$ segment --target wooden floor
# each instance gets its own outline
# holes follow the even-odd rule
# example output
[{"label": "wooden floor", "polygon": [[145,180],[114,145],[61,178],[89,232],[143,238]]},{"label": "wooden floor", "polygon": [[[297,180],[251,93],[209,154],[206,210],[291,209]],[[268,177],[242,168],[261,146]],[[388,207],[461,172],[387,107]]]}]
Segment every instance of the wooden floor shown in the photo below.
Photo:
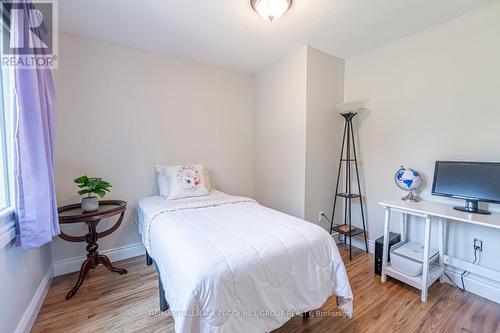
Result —
[{"label": "wooden floor", "polygon": [[[390,278],[385,284],[381,284],[379,277],[373,274],[373,258],[372,254],[358,253],[351,263],[347,260],[345,247],[339,246],[345,261],[354,295],[354,315],[352,319],[328,316],[318,316],[316,312],[312,312],[312,317],[306,320],[296,316],[274,333],[317,332],[484,332],[490,333],[500,332],[500,305],[467,292],[461,292],[450,285],[436,283],[429,291],[429,300],[421,304],[419,292],[415,289]],[[167,315],[158,315],[158,290],[156,274],[152,266],[146,268],[144,257],[138,257],[115,263],[117,267],[124,267],[130,272],[124,276],[111,273],[101,267],[92,272],[73,299],[66,301],[64,297],[77,278],[77,274],[69,274],[55,279],[33,328],[32,332],[163,332],[174,332],[173,320]],[[337,311],[333,296],[320,310],[333,312]]]}]

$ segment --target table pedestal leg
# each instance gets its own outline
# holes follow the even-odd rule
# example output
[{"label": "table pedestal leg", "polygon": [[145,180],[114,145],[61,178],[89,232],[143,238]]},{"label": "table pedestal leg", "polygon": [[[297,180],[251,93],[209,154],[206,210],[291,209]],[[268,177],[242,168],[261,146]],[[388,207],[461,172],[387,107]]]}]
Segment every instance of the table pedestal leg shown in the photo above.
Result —
[{"label": "table pedestal leg", "polygon": [[79,276],[77,282],[74,287],[70,290],[66,296],[66,300],[68,300],[74,296],[79,288],[82,284],[86,275],[92,267],[93,266],[92,261],[91,259],[87,258],[82,265],[80,271]]},{"label": "table pedestal leg", "polygon": [[97,222],[93,221],[88,223],[89,233],[85,236],[88,244],[86,248],[88,252],[87,258],[81,267],[80,273],[76,284],[75,285],[66,296],[67,301],[74,296],[79,288],[82,284],[88,272],[92,269],[96,268],[100,264],[104,265],[109,271],[121,274],[125,274],[128,272],[124,269],[115,268],[111,263],[108,257],[104,255],[99,255],[98,250],[98,246],[97,242],[98,236],[96,229]]},{"label": "table pedestal leg", "polygon": [[98,263],[104,265],[109,271],[114,272],[121,274],[127,274],[127,270],[126,269],[122,269],[116,268],[112,265],[108,257],[104,255],[98,255],[97,259]]}]

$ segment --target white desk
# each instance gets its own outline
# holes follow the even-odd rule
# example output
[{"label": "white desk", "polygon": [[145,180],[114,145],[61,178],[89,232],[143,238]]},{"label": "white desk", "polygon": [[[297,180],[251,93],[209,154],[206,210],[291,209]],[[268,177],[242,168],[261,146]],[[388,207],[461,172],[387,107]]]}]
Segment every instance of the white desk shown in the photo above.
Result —
[{"label": "white desk", "polygon": [[[384,240],[382,266],[381,281],[385,283],[387,274],[388,275],[421,290],[421,301],[426,302],[428,293],[428,287],[438,279],[443,283],[444,263],[472,272],[495,279],[500,280],[500,272],[471,264],[458,259],[447,256],[444,248],[445,234],[447,230],[447,221],[460,222],[478,225],[491,228],[500,229],[500,214],[484,215],[467,213],[458,211],[447,205],[424,201],[418,202],[406,202],[399,199],[394,199],[378,203],[385,208]],[[402,214],[401,227],[401,240],[406,242],[406,225],[408,221],[408,215],[420,217],[425,221],[423,273],[417,277],[412,277],[393,269],[388,262],[388,242],[389,236],[391,215],[394,211]],[[429,254],[430,242],[431,220],[436,217],[438,221],[439,255],[439,265],[429,270]]]}]

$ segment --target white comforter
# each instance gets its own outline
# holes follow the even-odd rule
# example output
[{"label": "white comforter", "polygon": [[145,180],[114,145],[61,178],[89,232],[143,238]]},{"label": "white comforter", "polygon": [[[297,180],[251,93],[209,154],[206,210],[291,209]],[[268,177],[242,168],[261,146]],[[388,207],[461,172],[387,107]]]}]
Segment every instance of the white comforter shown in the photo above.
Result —
[{"label": "white comforter", "polygon": [[156,262],[170,308],[175,321],[176,332],[199,332],[236,333],[268,332],[279,327],[295,315],[321,307],[331,295],[336,294],[341,308],[349,317],[352,313],[352,294],[345,268],[335,243],[331,236],[319,226],[259,205],[251,199],[231,196],[216,191],[208,196],[183,200],[168,200],[158,197],[145,198],[139,204],[139,229],[148,252]]}]

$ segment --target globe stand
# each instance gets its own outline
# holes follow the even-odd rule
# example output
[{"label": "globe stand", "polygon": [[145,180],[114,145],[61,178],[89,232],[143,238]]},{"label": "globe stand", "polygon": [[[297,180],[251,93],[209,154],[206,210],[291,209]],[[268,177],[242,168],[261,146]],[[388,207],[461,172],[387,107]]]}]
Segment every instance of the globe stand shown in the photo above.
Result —
[{"label": "globe stand", "polygon": [[401,200],[408,202],[419,202],[420,200],[414,192],[415,191],[409,191],[408,194],[401,198]]}]

